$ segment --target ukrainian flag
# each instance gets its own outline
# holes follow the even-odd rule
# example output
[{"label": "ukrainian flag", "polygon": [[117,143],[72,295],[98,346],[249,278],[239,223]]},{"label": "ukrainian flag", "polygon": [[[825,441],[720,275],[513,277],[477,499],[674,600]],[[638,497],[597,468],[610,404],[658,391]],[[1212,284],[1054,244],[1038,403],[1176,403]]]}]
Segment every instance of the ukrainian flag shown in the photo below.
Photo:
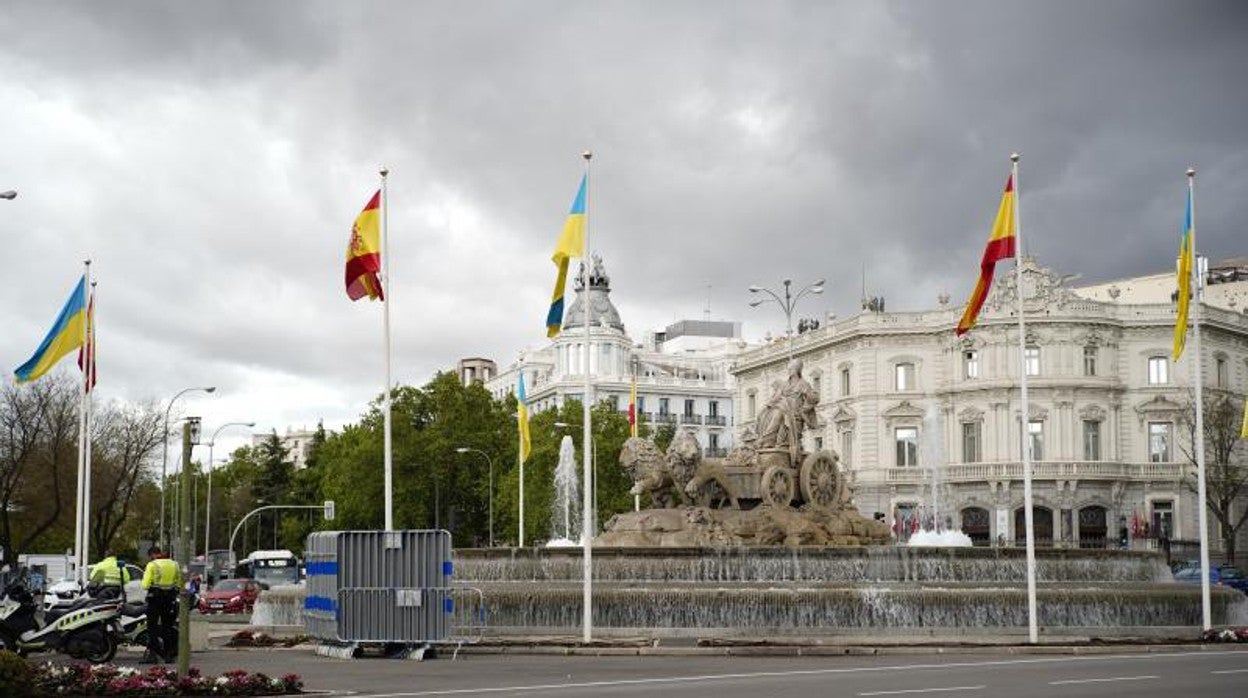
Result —
[{"label": "ukrainian flag", "polygon": [[521,372],[519,378],[517,391],[519,436],[520,440],[519,448],[520,452],[520,462],[522,463],[526,461],[531,450],[531,442],[523,372]]},{"label": "ukrainian flag", "polygon": [[1189,187],[1184,227],[1181,235],[1178,258],[1177,273],[1178,299],[1172,354],[1174,362],[1178,361],[1184,349],[1188,326],[1188,319],[1195,252],[1192,219],[1192,193]]},{"label": "ukrainian flag", "polygon": [[27,362],[15,369],[16,380],[20,383],[33,381],[45,374],[63,357],[83,345],[87,308],[86,279],[84,274],[71,294],[50,330],[34,354]]},{"label": "ukrainian flag", "polygon": [[584,175],[563,230],[557,243],[552,259],[558,270],[551,304],[546,321],[548,337],[552,338],[558,335],[562,327],[564,308],[564,294],[570,257],[584,257],[586,215],[587,175]]}]

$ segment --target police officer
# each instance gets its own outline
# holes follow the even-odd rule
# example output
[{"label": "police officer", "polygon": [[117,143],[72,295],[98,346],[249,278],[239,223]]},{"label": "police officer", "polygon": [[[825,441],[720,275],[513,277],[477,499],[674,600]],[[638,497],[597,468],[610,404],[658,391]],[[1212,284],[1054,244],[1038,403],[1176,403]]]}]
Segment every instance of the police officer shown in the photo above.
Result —
[{"label": "police officer", "polygon": [[182,575],[177,563],[169,558],[157,544],[147,550],[150,560],[145,569],[142,586],[147,593],[148,649],[141,661],[145,663],[154,663],[163,658],[167,663],[176,660],[177,637],[176,618],[178,593],[182,586]]},{"label": "police officer", "polygon": [[124,598],[124,585],[130,581],[130,575],[123,562],[117,558],[112,550],[106,550],[104,559],[100,560],[92,569],[88,582],[95,587],[94,595],[106,598]]}]

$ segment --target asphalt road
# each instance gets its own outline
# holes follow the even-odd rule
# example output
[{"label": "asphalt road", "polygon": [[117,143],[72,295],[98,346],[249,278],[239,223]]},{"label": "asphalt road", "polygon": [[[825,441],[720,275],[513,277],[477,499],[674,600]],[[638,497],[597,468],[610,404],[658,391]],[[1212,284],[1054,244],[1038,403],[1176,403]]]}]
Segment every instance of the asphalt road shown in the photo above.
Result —
[{"label": "asphalt road", "polygon": [[[1248,650],[1231,647],[1188,651],[1146,652],[1130,649],[1103,655],[1012,655],[998,652],[869,656],[791,657],[692,656],[578,656],[462,654],[454,661],[447,655],[423,662],[372,657],[350,660],[320,657],[307,650],[218,650],[194,654],[193,664],[212,674],[237,667],[277,675],[294,672],[304,677],[307,690],[343,695],[401,698],[424,696],[628,696],[674,698],[846,697],[967,696],[978,698],[1076,698],[1084,696],[1112,696],[1184,698],[1195,696],[1248,697]],[[116,660],[123,664],[135,657],[125,652]]]}]

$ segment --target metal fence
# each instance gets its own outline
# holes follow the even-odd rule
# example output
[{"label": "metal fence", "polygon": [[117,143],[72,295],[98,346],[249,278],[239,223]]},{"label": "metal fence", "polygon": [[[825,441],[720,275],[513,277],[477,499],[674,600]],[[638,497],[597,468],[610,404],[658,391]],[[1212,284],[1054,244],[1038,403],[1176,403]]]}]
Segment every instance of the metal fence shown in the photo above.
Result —
[{"label": "metal fence", "polygon": [[306,545],[307,593],[303,615],[309,634],[318,640],[345,643],[429,643],[450,641],[455,610],[455,591],[452,587],[451,538],[449,532],[442,530],[408,530],[404,531],[325,531],[309,534]]}]

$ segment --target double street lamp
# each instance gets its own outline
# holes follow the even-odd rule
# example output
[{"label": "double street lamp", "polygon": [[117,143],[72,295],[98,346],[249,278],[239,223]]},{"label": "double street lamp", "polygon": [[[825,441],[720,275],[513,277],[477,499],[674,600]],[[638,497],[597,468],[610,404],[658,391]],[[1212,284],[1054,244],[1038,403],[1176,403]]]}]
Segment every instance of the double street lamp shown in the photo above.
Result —
[{"label": "double street lamp", "polygon": [[162,546],[168,548],[168,540],[166,536],[166,502],[168,485],[167,478],[168,471],[169,421],[171,409],[176,400],[184,394],[193,391],[202,391],[210,394],[215,391],[215,386],[207,387],[192,387],[183,389],[171,398],[167,407],[164,420],[164,441],[162,463],[161,494],[160,521],[159,539]]},{"label": "double street lamp", "polygon": [[209,561],[208,555],[210,550],[212,478],[213,468],[213,448],[218,435],[225,429],[232,426],[237,426],[251,428],[255,427],[255,422],[229,422],[218,427],[213,433],[207,444],[209,451],[207,466],[207,492],[205,506],[205,540],[204,552],[205,562]]},{"label": "double street lamp", "polygon": [[494,547],[494,524],[493,507],[494,485],[494,472],[491,458],[488,454],[479,449],[468,447],[459,447],[455,449],[456,453],[462,454],[473,452],[481,455],[487,460],[488,468],[488,479],[489,483],[488,488],[488,517],[489,521],[488,528],[489,547]]},{"label": "double street lamp", "polygon": [[791,293],[791,279],[785,278],[783,282],[783,299],[777,292],[758,286],[750,286],[748,290],[753,294],[763,293],[767,296],[753,301],[749,303],[750,307],[757,307],[763,303],[774,302],[782,309],[786,317],[786,334],[788,338],[788,350],[789,358],[792,359],[793,353],[793,336],[792,315],[797,302],[803,297],[810,294],[821,294],[824,289],[825,280],[821,279],[803,288],[796,293]]}]

